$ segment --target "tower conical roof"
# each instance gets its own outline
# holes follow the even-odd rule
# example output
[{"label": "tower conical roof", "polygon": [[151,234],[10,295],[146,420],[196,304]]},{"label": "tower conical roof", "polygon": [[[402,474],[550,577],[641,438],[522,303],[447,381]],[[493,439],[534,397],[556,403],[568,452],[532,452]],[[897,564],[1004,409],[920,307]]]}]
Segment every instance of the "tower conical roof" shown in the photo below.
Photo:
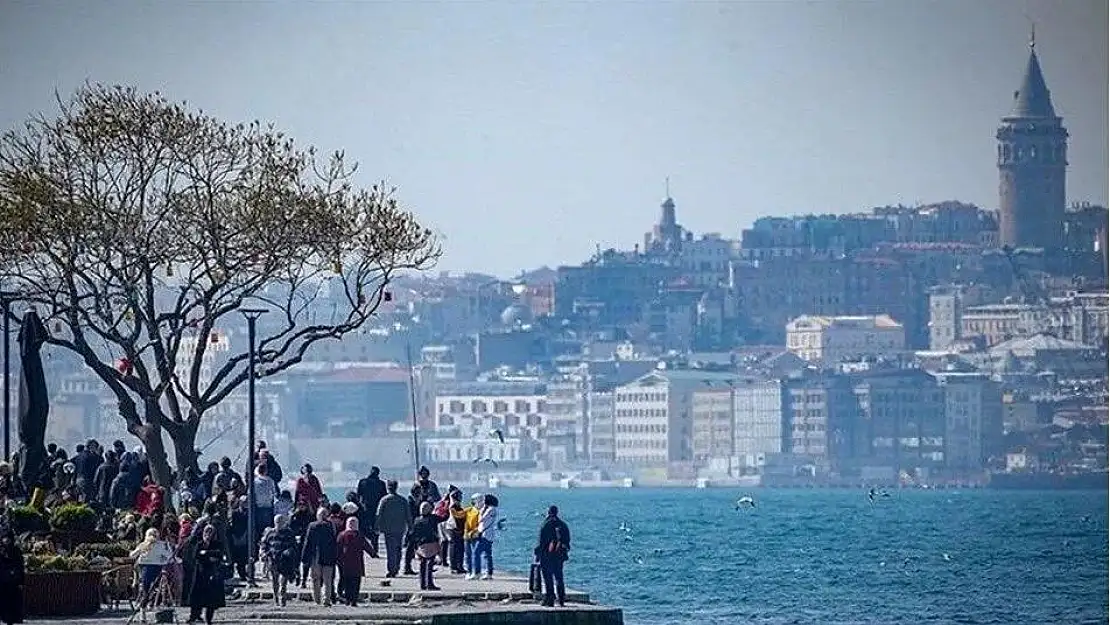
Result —
[{"label": "tower conical roof", "polygon": [[1055,114],[1051,100],[1035,50],[1031,44],[1030,54],[1020,89],[1014,93],[1014,104],[1010,116],[1024,118],[1054,118]]}]

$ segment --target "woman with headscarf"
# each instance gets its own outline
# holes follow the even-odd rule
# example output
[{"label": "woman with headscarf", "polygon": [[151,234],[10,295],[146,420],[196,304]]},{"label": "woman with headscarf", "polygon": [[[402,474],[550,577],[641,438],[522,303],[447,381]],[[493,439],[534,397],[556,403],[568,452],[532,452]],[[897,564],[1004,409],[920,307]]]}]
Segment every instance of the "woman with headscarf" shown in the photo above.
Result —
[{"label": "woman with headscarf", "polygon": [[135,558],[139,573],[140,589],[139,603],[141,619],[144,623],[146,619],[146,608],[151,602],[152,589],[158,581],[165,566],[171,562],[174,551],[170,544],[161,538],[159,529],[152,527],[145,531],[143,541],[130,553],[130,557]]},{"label": "woman with headscarf", "polygon": [[434,507],[432,503],[426,501],[421,503],[419,509],[420,515],[414,522],[411,528],[409,542],[415,546],[416,555],[419,560],[420,589],[436,591],[441,589],[434,585],[433,576],[435,560],[439,554],[440,548],[438,527],[441,519],[433,514]]},{"label": "woman with headscarf", "polygon": [[0,620],[6,625],[10,625],[23,622],[23,595],[25,564],[23,553],[16,543],[14,534],[9,527],[0,537]]},{"label": "woman with headscarf", "polygon": [[289,582],[296,579],[299,558],[298,543],[295,535],[289,527],[289,517],[285,515],[277,515],[275,519],[274,531],[270,534],[262,548],[263,553],[269,560],[270,564],[269,569],[273,591],[275,604],[281,606],[286,605],[286,593]]},{"label": "woman with headscarf", "polygon": [[201,538],[195,553],[194,560],[193,582],[190,594],[190,612],[189,623],[194,623],[200,619],[203,610],[205,625],[211,625],[216,609],[225,607],[224,587],[219,565],[224,557],[224,547],[217,538],[216,528],[211,524],[206,524],[201,531]]},{"label": "woman with headscarf", "polygon": [[359,529],[359,522],[357,516],[352,516],[346,520],[346,529],[337,537],[337,563],[339,574],[339,596],[348,606],[356,606],[359,599],[361,580],[365,573],[364,559],[363,554],[374,555],[369,542]]}]

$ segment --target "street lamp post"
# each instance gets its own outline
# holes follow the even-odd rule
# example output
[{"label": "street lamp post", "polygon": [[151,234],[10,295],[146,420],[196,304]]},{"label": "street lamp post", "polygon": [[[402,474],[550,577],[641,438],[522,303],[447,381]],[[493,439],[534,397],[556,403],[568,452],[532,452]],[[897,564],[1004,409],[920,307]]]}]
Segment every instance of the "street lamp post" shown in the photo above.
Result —
[{"label": "street lamp post", "polygon": [[11,298],[14,293],[5,291],[0,293],[0,305],[2,305],[4,341],[3,346],[3,369],[4,381],[3,390],[4,394],[3,401],[3,452],[5,461],[11,462],[10,437],[10,310]]},{"label": "street lamp post", "polygon": [[256,433],[256,398],[255,394],[256,362],[255,344],[256,340],[256,322],[259,317],[269,311],[263,309],[245,308],[240,310],[248,322],[249,360],[248,383],[248,437],[247,470],[244,480],[247,488],[248,516],[248,572],[249,581],[253,585],[255,581],[254,569],[256,558],[256,524],[254,484],[254,452]]}]

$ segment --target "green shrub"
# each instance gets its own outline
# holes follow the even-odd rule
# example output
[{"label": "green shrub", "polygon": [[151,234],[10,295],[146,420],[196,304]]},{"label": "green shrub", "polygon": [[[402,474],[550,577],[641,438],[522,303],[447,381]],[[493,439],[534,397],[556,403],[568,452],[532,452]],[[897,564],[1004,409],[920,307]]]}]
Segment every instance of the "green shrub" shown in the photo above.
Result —
[{"label": "green shrub", "polygon": [[75,546],[74,555],[88,558],[101,557],[111,559],[129,557],[131,549],[126,543],[86,543]]},{"label": "green shrub", "polygon": [[29,572],[51,572],[78,571],[89,570],[89,563],[86,558],[78,556],[40,555],[28,555],[25,559],[26,570]]},{"label": "green shrub", "polygon": [[17,506],[10,509],[8,513],[8,517],[13,531],[17,534],[21,534],[27,532],[44,532],[49,530],[49,525],[44,515],[36,509],[30,506]]},{"label": "green shrub", "polygon": [[81,504],[66,504],[54,510],[50,520],[50,527],[57,531],[74,533],[95,531],[97,523],[97,515],[89,506]]}]

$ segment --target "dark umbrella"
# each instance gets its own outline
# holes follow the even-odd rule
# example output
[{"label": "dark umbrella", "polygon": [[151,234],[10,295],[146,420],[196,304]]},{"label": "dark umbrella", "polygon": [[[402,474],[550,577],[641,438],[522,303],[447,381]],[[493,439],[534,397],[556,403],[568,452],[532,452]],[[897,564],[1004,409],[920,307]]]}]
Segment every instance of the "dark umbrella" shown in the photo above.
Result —
[{"label": "dark umbrella", "polygon": [[30,310],[24,315],[18,337],[21,361],[21,369],[18,404],[18,430],[20,442],[20,469],[23,482],[29,486],[36,484],[45,464],[46,452],[44,443],[49,407],[49,401],[40,348],[47,338],[47,331],[36,311]]}]

